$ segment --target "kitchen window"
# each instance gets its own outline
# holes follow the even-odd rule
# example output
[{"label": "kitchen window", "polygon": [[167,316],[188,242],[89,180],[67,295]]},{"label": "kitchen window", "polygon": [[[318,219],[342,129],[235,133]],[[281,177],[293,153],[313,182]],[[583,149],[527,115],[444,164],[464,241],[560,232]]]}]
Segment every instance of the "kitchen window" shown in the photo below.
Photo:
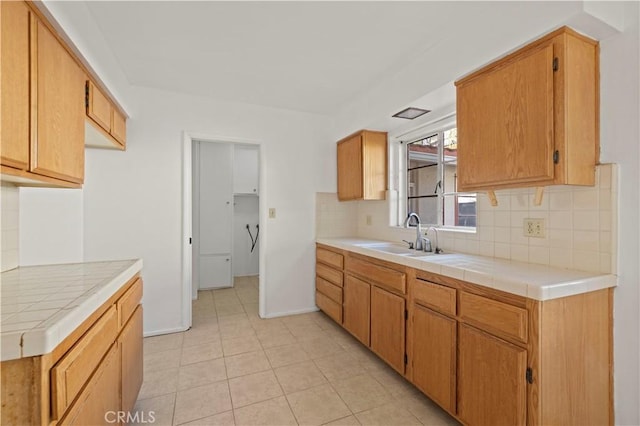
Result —
[{"label": "kitchen window", "polygon": [[476,195],[472,193],[457,193],[457,129],[453,127],[429,133],[417,139],[406,143],[406,214],[414,212],[420,216],[422,223],[448,227],[455,227],[476,228]]}]

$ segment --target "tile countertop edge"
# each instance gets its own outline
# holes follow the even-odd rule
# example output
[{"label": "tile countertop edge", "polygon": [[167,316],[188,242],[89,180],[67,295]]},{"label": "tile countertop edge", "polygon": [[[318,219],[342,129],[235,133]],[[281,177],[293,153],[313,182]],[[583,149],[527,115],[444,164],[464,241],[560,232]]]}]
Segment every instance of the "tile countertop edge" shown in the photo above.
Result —
[{"label": "tile countertop edge", "polygon": [[142,259],[135,259],[134,263],[114,276],[95,293],[81,303],[70,310],[71,311],[54,324],[46,327],[41,327],[22,332],[19,341],[20,346],[17,352],[14,344],[5,349],[6,338],[10,339],[13,344],[15,338],[14,333],[2,333],[2,352],[0,360],[4,361],[41,355],[50,353],[84,321],[134,276],[142,270],[143,264]]},{"label": "tile countertop edge", "polygon": [[[435,254],[433,259],[423,257],[419,258],[392,254],[366,248],[355,244],[374,243],[391,243],[387,241],[353,237],[343,238],[316,238],[316,243],[357,253],[421,270],[458,279],[524,297],[540,301],[550,300],[594,291],[617,286],[617,276],[610,274],[602,274],[556,268],[545,266],[468,254],[458,254],[468,260],[474,260],[485,266],[486,270],[480,270],[469,267],[458,266],[434,261],[445,258]],[[548,275],[544,279],[536,279],[531,276],[545,271],[531,271],[535,268],[543,268],[550,274],[556,273],[557,277]],[[500,273],[490,273],[498,268],[504,268]],[[507,270],[513,274],[508,276]]]}]

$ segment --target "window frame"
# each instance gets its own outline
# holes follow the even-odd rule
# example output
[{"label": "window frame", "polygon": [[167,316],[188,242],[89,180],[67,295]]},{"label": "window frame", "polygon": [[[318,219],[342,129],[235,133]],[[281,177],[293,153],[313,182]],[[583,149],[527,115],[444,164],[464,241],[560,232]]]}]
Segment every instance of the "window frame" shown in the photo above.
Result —
[{"label": "window frame", "polygon": [[[394,137],[397,142],[396,159],[395,163],[398,167],[393,176],[398,189],[397,204],[397,221],[391,225],[403,227],[408,213],[408,145],[438,133],[441,142],[438,146],[438,180],[443,180],[445,164],[444,159],[444,132],[457,127],[455,113],[450,116],[427,125]],[[444,225],[445,197],[453,197],[457,198],[466,194],[477,198],[477,194],[468,192],[452,192],[444,193],[442,186],[437,195],[437,223],[423,223],[422,226],[433,226],[442,229],[471,233],[477,232],[477,200],[476,204],[476,226]],[[458,211],[457,201],[455,211]],[[409,227],[416,227],[410,223]]]}]

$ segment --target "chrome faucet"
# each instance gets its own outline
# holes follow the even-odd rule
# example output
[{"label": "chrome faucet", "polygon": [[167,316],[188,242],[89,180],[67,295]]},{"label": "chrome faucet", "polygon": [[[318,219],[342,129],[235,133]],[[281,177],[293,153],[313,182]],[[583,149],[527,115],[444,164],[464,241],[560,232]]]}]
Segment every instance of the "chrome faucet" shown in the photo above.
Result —
[{"label": "chrome faucet", "polygon": [[414,246],[415,250],[419,250],[427,252],[431,252],[431,243],[429,239],[421,235],[421,223],[420,218],[415,212],[411,212],[408,216],[405,222],[405,227],[407,228],[409,227],[409,223],[412,217],[416,218],[417,223],[416,228],[416,240]]},{"label": "chrome faucet", "polygon": [[434,253],[437,254],[441,253],[441,249],[439,248],[438,239],[438,230],[436,227],[432,226],[427,229],[427,235],[432,229],[435,235],[435,246],[433,250]]}]

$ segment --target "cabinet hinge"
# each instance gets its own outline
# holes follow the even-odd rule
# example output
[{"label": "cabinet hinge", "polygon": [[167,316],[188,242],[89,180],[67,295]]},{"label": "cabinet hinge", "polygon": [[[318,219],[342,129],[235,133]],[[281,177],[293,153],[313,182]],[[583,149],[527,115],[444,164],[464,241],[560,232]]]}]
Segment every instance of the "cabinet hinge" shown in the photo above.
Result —
[{"label": "cabinet hinge", "polygon": [[556,56],[553,60],[553,72],[558,71],[559,67],[559,62],[557,57]]},{"label": "cabinet hinge", "polygon": [[406,321],[408,318],[408,310],[405,310],[404,315]]},{"label": "cabinet hinge", "polygon": [[408,357],[406,353],[404,355],[404,363],[405,365],[408,364]]},{"label": "cabinet hinge", "polygon": [[192,237],[190,237],[189,239],[189,243],[191,246],[192,242]]},{"label": "cabinet hinge", "polygon": [[89,82],[86,82],[85,87],[85,108],[88,108],[89,106]]},{"label": "cabinet hinge", "polygon": [[555,150],[553,154],[553,160],[554,164],[558,164],[559,160],[559,151],[557,150]]},{"label": "cabinet hinge", "polygon": [[527,383],[532,384],[533,382],[533,373],[531,368],[527,368],[526,373],[526,379]]}]

